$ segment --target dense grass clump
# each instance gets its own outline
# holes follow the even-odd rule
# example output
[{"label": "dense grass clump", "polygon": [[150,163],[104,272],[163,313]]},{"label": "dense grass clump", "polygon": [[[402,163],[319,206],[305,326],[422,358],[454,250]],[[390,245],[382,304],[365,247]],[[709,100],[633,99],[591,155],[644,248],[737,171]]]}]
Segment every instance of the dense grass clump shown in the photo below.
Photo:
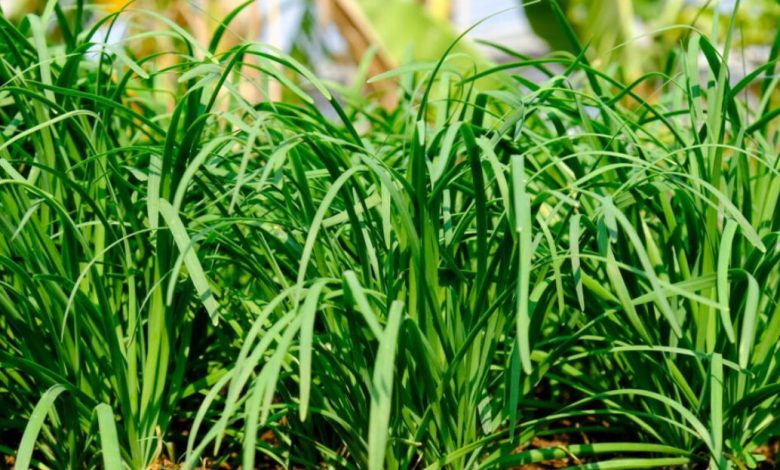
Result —
[{"label": "dense grass clump", "polygon": [[[0,388],[0,452],[15,456],[17,468],[143,468],[166,459],[187,468],[222,462],[250,468],[273,461],[282,466],[352,468],[504,468],[554,459],[585,468],[755,467],[761,459],[756,449],[780,435],[780,175],[776,66],[779,38],[766,64],[737,81],[728,69],[729,40],[722,49],[693,31],[667,69],[625,86],[590,66],[584,53],[535,59],[513,54],[514,61],[476,74],[462,74],[462,56],[397,71],[377,79],[397,80],[398,106],[388,111],[354,89],[323,84],[295,60],[253,43],[217,53],[223,27],[208,46],[198,45],[179,28],[127,37],[126,43],[172,37],[177,49],[135,58],[122,46],[94,45],[97,30],[118,20],[141,23],[155,14],[131,9],[85,30],[80,1],[74,13],[55,7],[16,26],[0,17]],[[249,71],[262,92],[272,80],[285,86],[286,102],[248,102],[238,92]],[[45,29],[56,20],[63,39],[48,45]]]}]

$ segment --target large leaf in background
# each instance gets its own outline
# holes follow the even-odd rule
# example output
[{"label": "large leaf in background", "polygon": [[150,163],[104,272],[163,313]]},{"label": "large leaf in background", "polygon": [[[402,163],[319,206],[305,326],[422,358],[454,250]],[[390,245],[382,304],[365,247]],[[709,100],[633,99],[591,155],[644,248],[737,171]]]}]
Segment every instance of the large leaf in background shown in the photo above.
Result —
[{"label": "large leaf in background", "polygon": [[[416,60],[437,60],[455,40],[457,35],[449,24],[435,19],[429,15],[422,5],[415,3],[398,0],[356,0],[374,30],[383,47],[397,64],[402,62],[410,50],[412,57]],[[473,49],[462,42],[456,46],[456,52],[469,52],[473,53]]]},{"label": "large leaf in background", "polygon": [[[596,0],[585,2],[574,0],[558,0],[557,2],[571,23],[582,43],[588,44],[590,55],[597,67],[601,58],[601,65],[618,63],[631,80],[640,74],[639,57],[629,48],[613,49],[628,39],[636,37],[635,26],[635,2],[631,0]],[[535,33],[547,41],[553,50],[565,50],[572,51],[572,46],[566,36],[564,29],[556,18],[551,5],[554,0],[545,0],[535,4],[524,6],[530,24]],[[586,21],[576,21],[582,17]]]},{"label": "large leaf in background", "polygon": [[[525,14],[532,29],[536,35],[545,40],[552,50],[564,50],[572,52],[573,50],[572,46],[566,37],[564,30],[556,19],[549,1],[538,2],[530,5],[525,5],[526,2],[521,1]],[[570,0],[560,0],[558,3],[564,11],[567,11],[570,5]]]},{"label": "large leaf in background", "polygon": [[[399,0],[336,0],[336,3],[343,5],[349,9],[350,4],[359,6],[359,28],[383,50],[391,63],[391,67],[407,62],[410,58],[415,61],[437,61],[457,39],[458,34],[449,23],[434,17],[421,4]],[[474,59],[474,64],[462,64],[470,68],[476,66],[481,69],[490,66],[489,61],[482,56],[468,40],[463,39],[452,50],[453,54],[463,53]]]}]

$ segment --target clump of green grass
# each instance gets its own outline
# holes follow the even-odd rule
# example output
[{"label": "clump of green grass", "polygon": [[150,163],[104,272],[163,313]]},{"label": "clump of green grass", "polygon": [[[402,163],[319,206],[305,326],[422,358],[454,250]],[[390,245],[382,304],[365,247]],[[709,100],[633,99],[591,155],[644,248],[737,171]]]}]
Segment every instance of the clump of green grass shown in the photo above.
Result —
[{"label": "clump of green grass", "polygon": [[[81,30],[82,2],[73,13],[55,7],[16,26],[0,18],[0,209],[0,369],[2,452],[15,456],[17,466],[143,468],[164,456],[191,469],[207,458],[251,468],[269,460],[285,466],[356,468],[501,468],[562,458],[589,468],[639,468],[706,465],[719,468],[756,466],[755,449],[780,434],[780,350],[780,160],[777,142],[777,46],[765,65],[735,83],[726,65],[729,45],[720,50],[703,35],[692,34],[665,74],[650,74],[627,86],[590,67],[583,54],[534,59],[515,54],[513,62],[474,74],[461,74],[446,56],[439,64],[394,71],[400,97],[396,109],[385,110],[359,95],[322,82],[292,59],[250,43],[216,55],[222,27],[206,51],[179,29],[128,37],[128,43],[161,33],[175,37],[181,49],[139,59],[117,48],[95,51],[93,29]],[[247,103],[236,88],[248,66],[283,83],[289,101]],[[531,448],[531,441],[554,433],[574,436],[567,447]],[[45,25],[57,20],[64,40],[58,45],[46,44]],[[652,98],[632,91],[645,81],[658,87]],[[126,11],[119,18],[141,22],[153,12]],[[314,94],[324,99],[335,122],[314,104]],[[696,63],[702,54],[710,65],[703,77]],[[173,65],[157,66],[161,56],[176,56]],[[545,78],[539,82],[524,78],[530,69]]]}]

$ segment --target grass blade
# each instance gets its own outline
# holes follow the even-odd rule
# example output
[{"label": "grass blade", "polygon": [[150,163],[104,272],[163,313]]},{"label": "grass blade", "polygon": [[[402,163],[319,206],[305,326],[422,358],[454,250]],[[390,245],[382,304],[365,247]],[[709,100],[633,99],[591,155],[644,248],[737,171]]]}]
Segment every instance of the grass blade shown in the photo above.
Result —
[{"label": "grass blade", "polygon": [[53,410],[54,403],[60,394],[67,390],[61,385],[54,385],[43,394],[33,410],[28,420],[16,454],[15,467],[16,470],[27,470],[30,464],[38,435],[49,412]]},{"label": "grass blade", "polygon": [[396,301],[391,304],[387,322],[378,349],[372,382],[371,401],[368,440],[368,469],[373,470],[381,470],[385,465],[385,455],[388,438],[391,413],[394,369],[398,335],[402,317],[403,303]]}]

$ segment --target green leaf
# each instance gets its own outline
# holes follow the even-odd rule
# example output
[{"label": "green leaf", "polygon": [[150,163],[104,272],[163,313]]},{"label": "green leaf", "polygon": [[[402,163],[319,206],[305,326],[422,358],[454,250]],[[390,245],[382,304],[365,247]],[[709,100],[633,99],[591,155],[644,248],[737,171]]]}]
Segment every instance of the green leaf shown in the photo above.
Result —
[{"label": "green leaf", "polygon": [[512,161],[512,176],[514,196],[515,228],[519,238],[519,272],[516,316],[520,357],[523,369],[527,375],[533,371],[531,360],[530,334],[529,330],[532,316],[532,312],[529,306],[531,261],[533,257],[532,240],[532,223],[530,198],[526,191],[526,178],[524,166],[524,156],[513,156]]},{"label": "green leaf", "polygon": [[66,391],[65,387],[61,385],[54,385],[43,394],[34,408],[32,413],[27,421],[22,438],[17,451],[14,469],[19,470],[27,470],[30,464],[38,435],[48,414],[53,410],[54,403],[60,394]]},{"label": "green leaf", "polygon": [[309,289],[301,309],[302,322],[300,343],[299,350],[300,374],[300,404],[299,413],[301,421],[305,421],[307,415],[311,385],[311,363],[313,343],[314,322],[319,298],[326,281],[320,279]]},{"label": "green leaf", "polygon": [[[184,264],[187,268],[189,277],[195,289],[199,299],[203,304],[215,326],[218,322],[218,312],[219,306],[213,293],[199,259],[194,249],[194,245],[191,240],[177,212],[170,203],[163,199],[159,199],[159,211],[166,223],[180,252],[179,258],[183,260]],[[177,281],[174,276],[170,281],[172,285]],[[169,295],[168,304],[172,301]]]},{"label": "green leaf", "polygon": [[121,449],[119,443],[114,414],[110,405],[101,402],[95,409],[97,416],[100,433],[101,447],[103,458],[104,469],[119,469],[123,468],[121,456]]},{"label": "green leaf", "polygon": [[728,274],[734,236],[737,228],[737,223],[730,219],[726,223],[721,240],[720,249],[718,255],[717,280],[718,294],[720,306],[721,319],[729,341],[733,343],[735,340],[735,336],[730,314],[729,295]]},{"label": "green leaf", "polygon": [[398,344],[397,340],[403,311],[403,303],[395,301],[391,304],[386,326],[379,344],[375,362],[371,389],[371,400],[368,439],[368,469],[373,470],[380,470],[385,468],[385,454],[389,431],[392,401],[393,381],[396,351]]}]

